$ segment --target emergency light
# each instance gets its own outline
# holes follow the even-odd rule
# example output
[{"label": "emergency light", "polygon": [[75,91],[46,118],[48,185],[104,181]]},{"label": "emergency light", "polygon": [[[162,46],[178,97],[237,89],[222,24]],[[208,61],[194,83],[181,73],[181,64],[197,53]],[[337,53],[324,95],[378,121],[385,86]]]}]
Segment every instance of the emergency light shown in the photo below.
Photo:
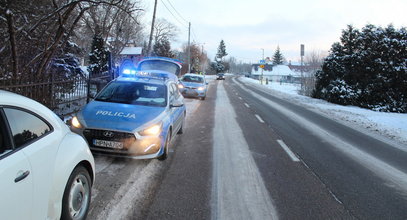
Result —
[{"label": "emergency light", "polygon": [[124,75],[136,75],[136,70],[126,69],[124,69],[122,73]]}]

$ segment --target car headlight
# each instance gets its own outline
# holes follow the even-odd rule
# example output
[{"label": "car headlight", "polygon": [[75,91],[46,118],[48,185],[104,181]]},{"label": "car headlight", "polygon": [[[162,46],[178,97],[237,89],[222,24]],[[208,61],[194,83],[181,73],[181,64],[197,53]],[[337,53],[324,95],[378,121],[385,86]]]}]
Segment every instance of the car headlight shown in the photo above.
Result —
[{"label": "car headlight", "polygon": [[162,124],[156,124],[152,126],[150,126],[150,127],[139,132],[140,135],[143,136],[158,136],[161,132],[162,128]]},{"label": "car headlight", "polygon": [[204,87],[198,87],[199,92],[200,91],[203,91],[204,89]]},{"label": "car headlight", "polygon": [[77,117],[75,115],[72,119],[71,124],[73,127],[78,128],[82,128],[82,126]]},{"label": "car headlight", "polygon": [[178,87],[179,89],[183,89],[185,87],[181,84],[179,84]]}]

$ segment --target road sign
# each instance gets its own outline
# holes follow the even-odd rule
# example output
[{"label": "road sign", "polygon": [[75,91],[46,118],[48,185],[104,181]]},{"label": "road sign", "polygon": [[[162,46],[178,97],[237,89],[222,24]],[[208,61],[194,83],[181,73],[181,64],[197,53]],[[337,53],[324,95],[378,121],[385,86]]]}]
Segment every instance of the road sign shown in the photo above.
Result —
[{"label": "road sign", "polygon": [[259,63],[261,64],[265,64],[266,63],[265,60],[260,60]]},{"label": "road sign", "polygon": [[266,66],[262,64],[263,65],[258,66],[263,69],[263,68]]}]

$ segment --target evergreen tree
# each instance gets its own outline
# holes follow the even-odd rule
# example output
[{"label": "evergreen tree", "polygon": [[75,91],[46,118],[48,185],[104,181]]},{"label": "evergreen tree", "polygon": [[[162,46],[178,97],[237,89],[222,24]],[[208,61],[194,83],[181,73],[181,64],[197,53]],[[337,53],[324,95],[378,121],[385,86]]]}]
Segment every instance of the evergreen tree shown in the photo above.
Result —
[{"label": "evergreen tree", "polygon": [[97,75],[104,74],[109,71],[108,62],[108,51],[104,45],[104,43],[103,39],[99,36],[95,35],[93,39],[90,55],[89,53],[89,63],[90,63],[88,67],[89,74],[93,75]]},{"label": "evergreen tree", "polygon": [[335,43],[332,47],[329,55],[325,60],[321,71],[317,72],[316,76],[317,80],[314,96],[320,98],[336,103],[348,105],[354,105],[381,111],[402,112],[407,112],[407,33],[405,27],[397,31],[391,24],[386,28],[377,27],[373,25],[367,25],[360,31],[349,25],[347,29],[343,30],[340,43]]},{"label": "evergreen tree", "polygon": [[69,83],[69,79],[70,80],[77,78],[82,78],[84,75],[82,69],[80,68],[80,64],[79,60],[77,56],[82,52],[78,45],[69,40],[65,45],[65,46],[60,48],[56,57],[52,59],[50,69],[50,74],[53,74],[54,80],[57,81],[67,81],[64,85],[53,88],[58,92],[61,93],[73,92],[75,88],[75,83]]},{"label": "evergreen tree", "polygon": [[220,61],[216,61],[211,63],[211,68],[212,68],[214,72],[219,73],[221,73],[225,71],[225,67],[223,63]]},{"label": "evergreen tree", "polygon": [[226,47],[224,42],[225,41],[221,40],[219,45],[218,48],[216,56],[216,58],[222,61],[223,57],[227,56],[229,54],[226,51]]},{"label": "evergreen tree", "polygon": [[169,41],[168,38],[164,37],[163,37],[155,43],[153,49],[153,53],[157,56],[159,56],[173,58],[175,57],[174,53],[171,50],[171,46]]},{"label": "evergreen tree", "polygon": [[279,65],[283,64],[284,60],[284,58],[281,52],[280,53],[280,49],[278,45],[277,48],[273,56],[273,61],[272,59],[273,65]]}]

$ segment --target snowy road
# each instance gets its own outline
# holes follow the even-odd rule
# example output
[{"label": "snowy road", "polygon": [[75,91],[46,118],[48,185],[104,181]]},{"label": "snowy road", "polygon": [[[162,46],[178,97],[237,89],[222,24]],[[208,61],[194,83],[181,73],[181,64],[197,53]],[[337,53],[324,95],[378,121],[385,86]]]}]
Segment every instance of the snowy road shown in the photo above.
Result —
[{"label": "snowy road", "polygon": [[[403,147],[384,137],[379,137],[364,130],[357,130],[348,125],[324,116],[313,110],[312,111],[286,98],[282,99],[266,90],[260,89],[235,79],[230,84],[230,94],[237,96],[236,103],[242,106],[243,102],[251,106],[251,111],[263,119],[271,131],[285,142],[291,151],[300,158],[302,165],[315,175],[318,179],[351,216],[362,219],[407,219],[407,213],[403,207],[407,207],[407,152]],[[277,209],[280,211],[277,200]]]},{"label": "snowy road", "polygon": [[223,81],[211,81],[206,101],[186,98],[187,112],[187,128],[184,134],[176,137],[173,141],[169,159],[163,162],[156,160],[127,160],[105,157],[96,157],[96,181],[91,208],[88,219],[407,219],[407,153],[402,147],[394,145],[384,137],[377,138],[365,131],[357,130],[295,103],[285,97],[283,98],[238,79],[230,77]]},{"label": "snowy road", "polygon": [[[135,213],[142,213],[146,212],[145,207],[138,204],[148,203],[148,196],[159,183],[159,179],[169,163],[166,161],[162,162],[157,160],[135,160],[95,155],[96,171],[96,183],[93,189],[92,204],[89,212],[88,219],[132,219]],[[187,116],[187,120],[194,114],[200,105],[200,101],[196,99],[189,99],[184,102],[188,109]],[[172,148],[170,155],[175,151]],[[177,138],[173,142],[177,142]]]}]

